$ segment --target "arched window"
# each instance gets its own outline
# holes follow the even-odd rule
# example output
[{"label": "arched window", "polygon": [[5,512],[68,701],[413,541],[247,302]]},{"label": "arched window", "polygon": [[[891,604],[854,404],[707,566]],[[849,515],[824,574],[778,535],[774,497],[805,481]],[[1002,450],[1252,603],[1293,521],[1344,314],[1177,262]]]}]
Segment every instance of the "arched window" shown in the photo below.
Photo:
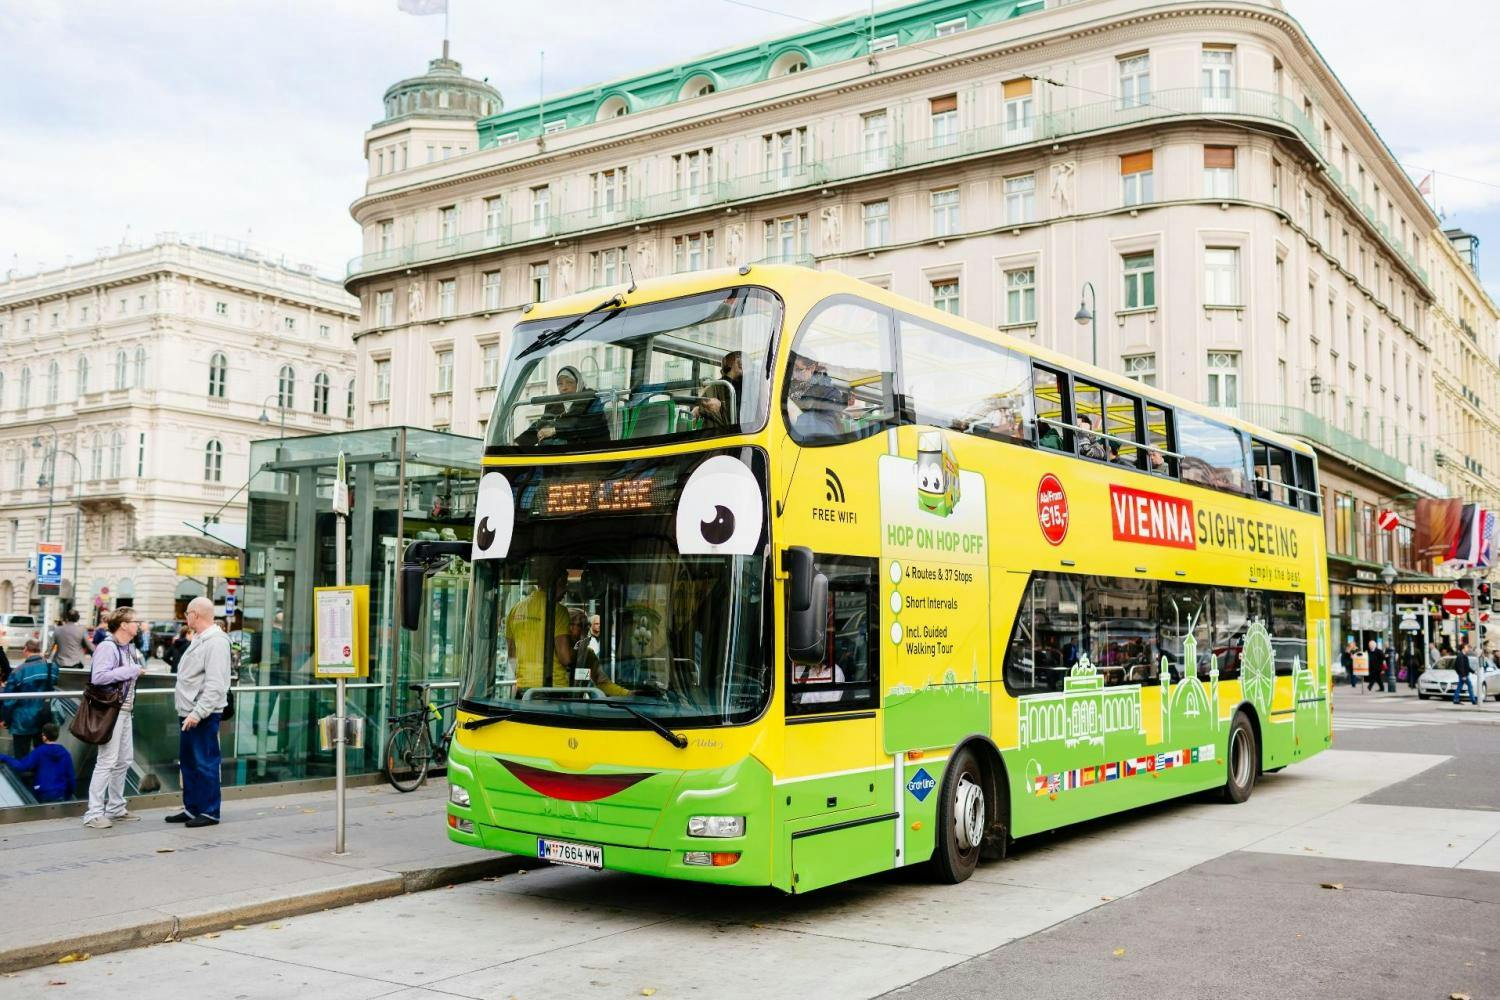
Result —
[{"label": "arched window", "polygon": [[22,367],[19,382],[19,389],[18,406],[22,409],[26,409],[30,404],[31,373],[29,367]]},{"label": "arched window", "polygon": [[208,395],[213,398],[224,398],[226,393],[227,375],[227,357],[221,352],[215,352],[210,359],[208,389]]},{"label": "arched window", "polygon": [[90,368],[88,360],[86,356],[80,356],[77,361],[76,370],[77,395],[81,397],[88,392]]},{"label": "arched window", "polygon": [[92,480],[98,480],[102,478],[104,453],[103,442],[100,434],[96,433],[92,436],[90,458],[90,471]]},{"label": "arched window", "polygon": [[[348,382],[347,387],[347,404],[346,419],[352,421],[355,416],[355,380],[351,378]],[[0,381],[0,386],[3,386],[3,381]]]},{"label": "arched window", "polygon": [[808,67],[807,58],[800,52],[793,49],[784,53],[774,61],[768,74],[769,77],[779,77],[805,71]]},{"label": "arched window", "polygon": [[135,379],[134,384],[138,387],[144,387],[146,384],[147,353],[145,347],[138,347],[135,352],[134,358],[135,370]]},{"label": "arched window", "polygon": [[122,390],[128,387],[129,364],[127,353],[123,350],[119,350],[115,356],[114,373],[114,389]]},{"label": "arched window", "polygon": [[115,431],[111,438],[109,460],[109,472],[110,478],[115,479],[120,478],[122,471],[122,466],[124,439],[122,432]]},{"label": "arched window", "polygon": [[317,415],[325,416],[329,415],[329,408],[331,388],[330,379],[326,372],[320,372],[315,376],[313,407]]},{"label": "arched window", "polygon": [[295,403],[295,386],[296,378],[294,370],[291,365],[284,365],[280,370],[278,381],[278,408],[289,410],[294,409]]},{"label": "arched window", "polygon": [[629,113],[629,105],[627,99],[622,95],[616,94],[611,96],[601,103],[596,115],[596,121],[602,121],[623,116]]},{"label": "arched window", "polygon": [[217,483],[222,481],[223,455],[223,445],[216,439],[212,439],[206,445],[204,455],[204,481]]},{"label": "arched window", "polygon": [[716,89],[713,79],[706,74],[696,74],[685,82],[679,93],[679,99],[687,99],[704,96],[714,93]]},{"label": "arched window", "polygon": [[59,362],[54,360],[49,363],[47,379],[46,400],[47,404],[55,404],[59,401],[61,375]]}]

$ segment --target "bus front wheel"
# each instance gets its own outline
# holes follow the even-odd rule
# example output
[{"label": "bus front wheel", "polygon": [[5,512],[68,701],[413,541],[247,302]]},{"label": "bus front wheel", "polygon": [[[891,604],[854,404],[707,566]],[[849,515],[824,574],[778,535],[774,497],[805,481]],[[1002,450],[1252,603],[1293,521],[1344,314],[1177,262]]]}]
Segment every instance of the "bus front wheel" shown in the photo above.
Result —
[{"label": "bus front wheel", "polygon": [[936,878],[943,883],[956,884],[967,880],[976,869],[985,837],[991,823],[990,806],[985,796],[986,781],[978,759],[971,749],[964,748],[951,759],[945,775],[938,807],[936,843],[930,865]]},{"label": "bus front wheel", "polygon": [[1227,769],[1226,782],[1222,789],[1222,798],[1231,803],[1241,803],[1249,799],[1253,790],[1258,770],[1258,750],[1254,729],[1244,713],[1235,714],[1229,730],[1227,748]]}]

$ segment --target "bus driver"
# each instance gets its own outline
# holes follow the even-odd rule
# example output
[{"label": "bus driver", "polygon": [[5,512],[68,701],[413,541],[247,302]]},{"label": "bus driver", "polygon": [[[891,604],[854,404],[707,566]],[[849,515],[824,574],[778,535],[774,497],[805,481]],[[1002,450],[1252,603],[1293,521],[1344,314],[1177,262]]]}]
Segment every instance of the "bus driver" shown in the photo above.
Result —
[{"label": "bus driver", "polygon": [[[570,613],[560,602],[566,587],[567,573],[559,570],[549,583],[538,586],[512,608],[506,618],[505,629],[509,661],[514,664],[516,697],[525,689],[547,686],[567,686],[571,681],[570,669],[573,661],[573,646],[570,640]],[[550,603],[551,607],[551,634],[553,645],[553,672],[550,680],[545,677],[547,618]],[[551,568],[543,566],[538,576],[544,581],[549,578]]]}]

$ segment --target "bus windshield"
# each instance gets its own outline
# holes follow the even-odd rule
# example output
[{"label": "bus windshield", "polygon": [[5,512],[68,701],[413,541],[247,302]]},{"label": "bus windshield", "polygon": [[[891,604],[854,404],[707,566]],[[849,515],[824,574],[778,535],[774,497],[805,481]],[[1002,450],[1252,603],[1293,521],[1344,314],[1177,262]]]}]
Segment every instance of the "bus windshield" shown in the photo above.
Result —
[{"label": "bus windshield", "polygon": [[[688,480],[701,454],[631,463],[506,471],[515,499],[514,531],[505,557],[476,560],[470,654],[463,695],[466,707],[475,712],[516,711],[523,718],[551,716],[556,724],[642,728],[644,724],[609,701],[622,702],[669,726],[717,726],[751,721],[766,707],[770,684],[766,633],[769,606],[762,510],[739,509],[728,514],[728,533],[743,532],[738,540],[714,532],[725,525],[725,500],[717,493],[707,512],[683,514],[701,489]],[[735,552],[714,552],[714,545],[684,543],[679,532],[701,528]]]},{"label": "bus windshield", "polygon": [[516,326],[486,445],[501,452],[585,451],[686,437],[709,437],[759,429],[765,423],[768,397],[766,359],[784,310],[778,296],[762,288],[736,287],[643,305],[601,309],[585,314],[522,323]]}]

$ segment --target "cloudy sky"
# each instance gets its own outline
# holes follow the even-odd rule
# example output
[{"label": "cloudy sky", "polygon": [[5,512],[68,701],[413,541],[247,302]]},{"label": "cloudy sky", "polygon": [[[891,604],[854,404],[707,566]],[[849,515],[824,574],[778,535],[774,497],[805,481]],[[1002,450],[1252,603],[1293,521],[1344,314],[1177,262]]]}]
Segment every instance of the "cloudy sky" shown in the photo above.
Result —
[{"label": "cloudy sky", "polygon": [[[380,95],[392,81],[419,73],[439,50],[444,18],[403,15],[394,0],[167,0],[128,4],[104,0],[0,0],[0,270],[28,271],[91,258],[100,248],[170,230],[235,237],[338,276],[359,242],[346,207],[363,190],[362,132],[381,115]],[[1437,170],[1437,196],[1450,224],[1463,226],[1485,238],[1491,294],[1500,295],[1500,93],[1478,53],[1500,52],[1500,20],[1484,0],[1429,0],[1415,8],[1406,0],[1285,0],[1389,145],[1414,177]],[[680,60],[745,40],[797,30],[810,18],[831,18],[862,6],[855,0],[748,0],[761,10],[730,0],[656,0],[643,4],[564,0],[570,17],[549,19],[544,35],[526,28],[536,6],[516,0],[451,0],[453,52],[470,75],[491,80],[512,106],[529,103],[537,92],[537,49],[546,47],[547,91],[557,92]]]}]

